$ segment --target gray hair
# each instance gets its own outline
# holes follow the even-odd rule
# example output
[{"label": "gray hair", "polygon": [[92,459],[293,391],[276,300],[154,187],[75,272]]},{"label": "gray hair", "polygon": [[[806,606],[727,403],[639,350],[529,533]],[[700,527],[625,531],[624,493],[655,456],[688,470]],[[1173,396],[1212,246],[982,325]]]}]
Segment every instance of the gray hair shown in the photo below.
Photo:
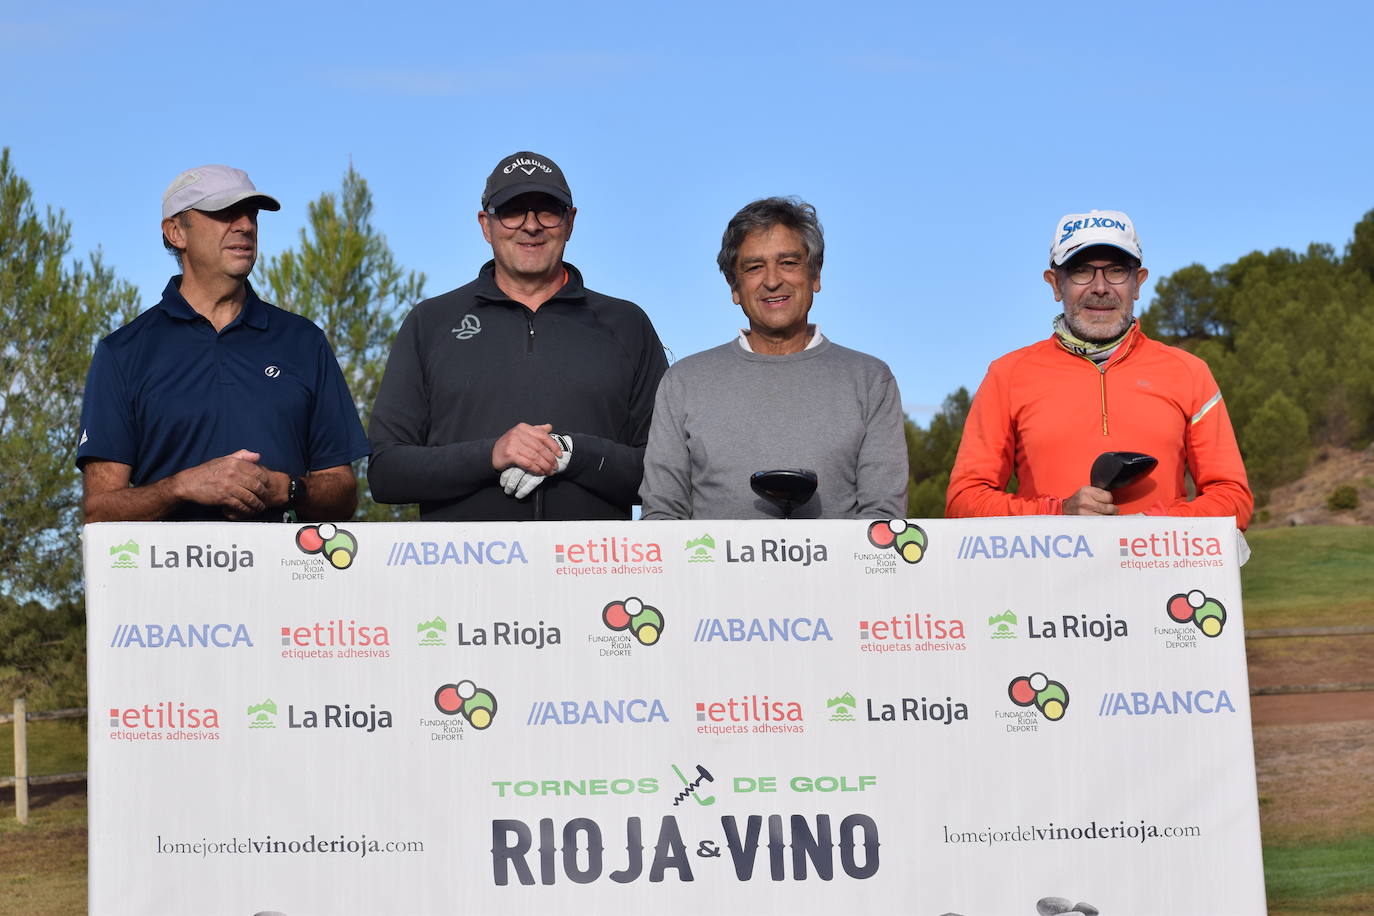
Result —
[{"label": "gray hair", "polygon": [[797,234],[806,248],[809,274],[814,278],[821,270],[824,254],[823,230],[813,206],[795,197],[771,197],[751,202],[737,212],[726,227],[717,259],[717,263],[731,289],[735,289],[737,280],[736,267],[740,248],[750,233],[779,226],[790,229]]}]

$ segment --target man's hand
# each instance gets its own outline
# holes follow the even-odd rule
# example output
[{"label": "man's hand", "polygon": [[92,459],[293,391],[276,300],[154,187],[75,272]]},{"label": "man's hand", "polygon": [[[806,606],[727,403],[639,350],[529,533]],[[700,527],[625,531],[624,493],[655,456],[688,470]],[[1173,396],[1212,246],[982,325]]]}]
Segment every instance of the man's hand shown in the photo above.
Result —
[{"label": "man's hand", "polygon": [[174,492],[180,501],[219,507],[227,518],[237,520],[258,515],[271,505],[269,497],[270,485],[269,471],[258,464],[261,457],[259,453],[241,449],[231,454],[182,471],[173,476]]},{"label": "man's hand", "polygon": [[558,469],[558,460],[562,452],[560,445],[551,436],[552,424],[531,425],[520,422],[501,436],[495,443],[492,453],[492,465],[494,470],[501,472],[512,467],[518,467],[531,474],[546,475],[555,473]]},{"label": "man's hand", "polygon": [[1114,505],[1111,493],[1105,490],[1090,486],[1084,486],[1077,491],[1063,503],[1062,514],[1067,515],[1115,515],[1118,511],[1118,506]]},{"label": "man's hand", "polygon": [[[500,474],[500,483],[505,493],[517,499],[524,499],[544,480],[546,475],[531,474],[518,467],[509,467]],[[571,437],[562,434],[548,433],[549,437],[559,445],[560,453],[557,459],[554,473],[561,473],[566,469],[570,461],[573,447]]]}]

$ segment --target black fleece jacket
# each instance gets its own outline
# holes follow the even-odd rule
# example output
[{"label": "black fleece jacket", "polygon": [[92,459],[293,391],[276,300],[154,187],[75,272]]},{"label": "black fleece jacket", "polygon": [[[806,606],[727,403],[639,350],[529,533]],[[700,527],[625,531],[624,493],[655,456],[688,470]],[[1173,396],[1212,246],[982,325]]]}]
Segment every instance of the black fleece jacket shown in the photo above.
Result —
[{"label": "black fleece jacket", "polygon": [[534,312],[504,295],[494,281],[494,262],[487,262],[474,282],[418,304],[405,319],[394,343],[368,426],[372,449],[368,477],[374,500],[386,503],[418,503],[424,521],[532,520],[534,498],[518,500],[503,493],[490,457],[496,440],[516,423],[552,423],[554,431],[572,436],[574,448],[567,470],[541,483],[545,520],[628,519],[639,485],[656,389],[667,366],[664,349],[647,315],[636,304],[585,289],[579,270],[567,263],[568,282]]}]

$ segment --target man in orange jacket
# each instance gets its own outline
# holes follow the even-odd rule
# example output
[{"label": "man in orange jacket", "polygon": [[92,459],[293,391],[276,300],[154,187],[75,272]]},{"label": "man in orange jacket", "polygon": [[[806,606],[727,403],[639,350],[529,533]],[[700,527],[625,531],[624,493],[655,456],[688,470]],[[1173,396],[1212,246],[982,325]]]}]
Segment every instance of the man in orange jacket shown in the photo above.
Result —
[{"label": "man in orange jacket", "polygon": [[[1064,307],[1049,338],[994,360],[973,401],[947,493],[947,517],[1065,514],[1084,515],[1142,514],[1181,516],[1233,516],[1244,530],[1252,513],[1253,499],[1225,404],[1207,365],[1192,354],[1145,337],[1133,316],[1133,306],[1147,275],[1135,226],[1123,212],[1095,211],[1064,216],[1057,225],[1044,278]],[[1158,466],[1141,480],[1111,492],[1087,484],[1093,459],[1107,451],[1139,451],[1158,458]],[[1190,499],[1185,472],[1191,475],[1196,495]],[[1005,491],[1013,474],[1018,483],[1015,494]]]}]

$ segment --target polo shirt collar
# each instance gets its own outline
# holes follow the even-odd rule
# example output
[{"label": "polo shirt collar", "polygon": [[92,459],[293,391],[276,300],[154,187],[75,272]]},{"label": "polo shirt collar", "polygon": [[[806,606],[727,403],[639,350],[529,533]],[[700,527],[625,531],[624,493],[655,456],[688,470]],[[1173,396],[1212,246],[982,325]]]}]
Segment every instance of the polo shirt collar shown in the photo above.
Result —
[{"label": "polo shirt collar", "polygon": [[[181,274],[170,278],[158,307],[171,318],[186,321],[194,321],[201,316],[189,304],[180,292]],[[240,323],[259,330],[265,330],[268,326],[268,311],[266,305],[257,295],[249,283],[245,280],[245,300],[239,315],[224,330],[229,329]]]}]

